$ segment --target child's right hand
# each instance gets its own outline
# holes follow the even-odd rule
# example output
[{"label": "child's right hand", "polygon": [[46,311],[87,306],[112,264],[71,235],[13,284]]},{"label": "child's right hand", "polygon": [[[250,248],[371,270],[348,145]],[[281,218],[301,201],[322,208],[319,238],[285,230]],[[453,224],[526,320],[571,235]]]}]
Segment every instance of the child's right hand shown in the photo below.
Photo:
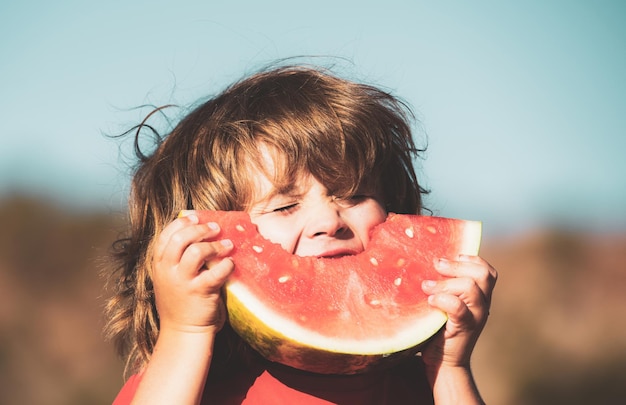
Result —
[{"label": "child's right hand", "polygon": [[166,226],[154,245],[151,277],[153,281],[156,305],[160,321],[160,330],[168,329],[182,332],[207,333],[216,334],[223,326],[227,316],[221,294],[221,288],[235,267],[231,260],[225,257],[232,251],[232,241],[217,239],[220,229],[216,223],[200,223],[197,215],[191,214],[184,217],[178,218]]}]

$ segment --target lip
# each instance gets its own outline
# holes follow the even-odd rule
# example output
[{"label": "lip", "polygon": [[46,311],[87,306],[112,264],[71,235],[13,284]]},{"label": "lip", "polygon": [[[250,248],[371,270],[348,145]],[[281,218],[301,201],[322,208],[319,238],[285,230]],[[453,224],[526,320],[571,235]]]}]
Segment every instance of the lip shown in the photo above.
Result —
[{"label": "lip", "polygon": [[319,254],[314,255],[315,257],[322,258],[338,258],[346,256],[355,255],[359,253],[357,250],[351,249],[339,248],[341,249],[334,249],[325,251]]}]

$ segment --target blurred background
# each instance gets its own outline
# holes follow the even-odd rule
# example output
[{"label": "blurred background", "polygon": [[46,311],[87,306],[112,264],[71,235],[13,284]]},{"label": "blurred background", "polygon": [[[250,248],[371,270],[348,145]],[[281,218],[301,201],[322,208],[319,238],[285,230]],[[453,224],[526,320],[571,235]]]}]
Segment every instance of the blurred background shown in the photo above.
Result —
[{"label": "blurred background", "polygon": [[437,215],[481,220],[484,224],[483,256],[500,271],[491,318],[474,354],[474,368],[483,396],[491,404],[622,404],[626,398],[626,7],[622,1],[537,1],[518,2],[474,1],[327,1],[303,3],[282,0],[221,2],[177,1],[44,2],[1,2],[0,6],[0,404],[108,404],[122,385],[122,363],[102,336],[102,307],[107,293],[100,275],[110,245],[124,228],[132,149],[128,141],[110,139],[139,122],[148,111],[135,106],[173,103],[185,106],[221,90],[225,85],[277,59],[306,55],[309,62],[335,66],[339,74],[386,88],[412,105],[419,119],[418,142],[429,145],[418,173],[431,192],[426,203]]}]

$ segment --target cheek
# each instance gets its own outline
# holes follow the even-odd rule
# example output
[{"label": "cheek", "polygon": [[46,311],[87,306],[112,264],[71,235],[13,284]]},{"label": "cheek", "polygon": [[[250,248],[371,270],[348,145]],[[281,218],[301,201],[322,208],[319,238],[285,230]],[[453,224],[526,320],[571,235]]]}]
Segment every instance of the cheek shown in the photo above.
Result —
[{"label": "cheek", "polygon": [[376,225],[380,224],[386,220],[388,214],[385,208],[376,200],[370,200],[367,209],[369,212],[370,221]]},{"label": "cheek", "polygon": [[370,233],[374,227],[384,222],[387,217],[387,212],[377,201],[372,201],[367,204],[359,208],[359,211],[357,221],[357,226],[360,230],[360,236],[365,246],[369,241],[369,237]]},{"label": "cheek", "polygon": [[293,245],[292,238],[289,231],[290,227],[281,225],[280,221],[268,221],[261,217],[253,218],[251,222],[255,224],[260,235],[274,243],[281,245],[286,251],[293,251]]}]

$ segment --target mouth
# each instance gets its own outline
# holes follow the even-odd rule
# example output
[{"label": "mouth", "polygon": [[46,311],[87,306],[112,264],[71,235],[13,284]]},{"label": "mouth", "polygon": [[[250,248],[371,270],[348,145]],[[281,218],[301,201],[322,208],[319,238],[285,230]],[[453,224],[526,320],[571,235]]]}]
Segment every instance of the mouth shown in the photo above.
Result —
[{"label": "mouth", "polygon": [[320,254],[314,255],[318,258],[342,258],[340,257],[355,255],[359,253],[358,251],[350,249],[334,249],[336,250],[332,250],[326,251]]}]

